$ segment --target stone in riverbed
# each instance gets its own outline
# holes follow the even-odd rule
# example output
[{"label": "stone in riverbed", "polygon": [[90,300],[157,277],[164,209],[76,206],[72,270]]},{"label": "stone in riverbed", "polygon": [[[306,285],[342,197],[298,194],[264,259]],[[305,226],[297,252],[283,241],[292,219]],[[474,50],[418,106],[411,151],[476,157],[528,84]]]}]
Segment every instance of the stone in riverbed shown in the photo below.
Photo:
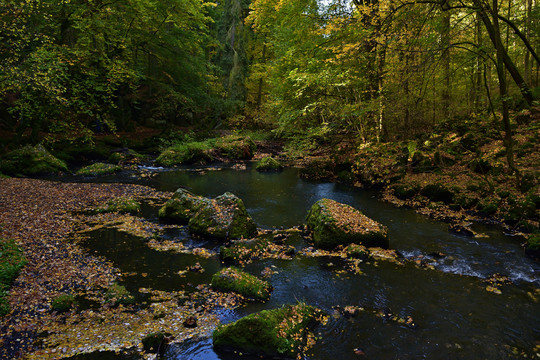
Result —
[{"label": "stone in riverbed", "polygon": [[187,224],[189,220],[202,206],[205,198],[193,194],[187,190],[179,187],[174,194],[171,199],[166,202],[164,206],[160,209],[158,214],[160,218]]},{"label": "stone in riverbed", "polygon": [[313,241],[317,247],[325,249],[332,249],[339,245],[347,245],[353,243],[359,244],[370,247],[377,247],[388,248],[389,245],[386,227],[364,215],[358,210],[348,205],[344,204],[328,199],[321,199],[313,205],[308,214],[306,221],[306,225],[313,235]]},{"label": "stone in riverbed", "polygon": [[308,330],[321,319],[323,314],[320,310],[302,303],[295,305],[286,305],[280,308],[270,310],[266,310],[246,316],[233,323],[219,326],[213,334],[213,346],[218,351],[234,351],[271,357],[286,358],[295,358],[310,339],[314,339],[313,335]]},{"label": "stone in riverbed", "polygon": [[224,239],[248,238],[253,236],[257,233],[257,229],[256,225],[251,217],[247,212],[242,200],[230,192],[228,192],[213,199],[204,199],[199,209],[190,219],[188,224],[190,230],[193,234]]}]

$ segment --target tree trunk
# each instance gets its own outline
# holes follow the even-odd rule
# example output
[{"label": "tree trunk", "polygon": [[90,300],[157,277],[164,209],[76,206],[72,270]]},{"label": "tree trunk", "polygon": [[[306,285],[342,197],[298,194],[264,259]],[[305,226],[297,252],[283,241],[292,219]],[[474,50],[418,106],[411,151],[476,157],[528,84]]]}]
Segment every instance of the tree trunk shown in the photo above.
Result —
[{"label": "tree trunk", "polygon": [[495,43],[497,64],[497,71],[499,82],[499,86],[502,105],[502,120],[505,133],[504,142],[506,149],[506,153],[507,163],[511,171],[516,174],[516,179],[519,185],[519,172],[514,163],[513,144],[512,132],[510,124],[507,86],[506,79],[506,74],[504,66],[504,50],[500,35],[500,29],[498,19],[498,13],[497,0],[493,0],[493,6],[491,10]]},{"label": "tree trunk", "polygon": [[[509,73],[518,87],[523,97],[530,107],[534,100],[534,98],[527,84],[521,75],[521,74],[509,56],[502,44],[500,30],[498,27],[498,10],[496,13],[496,19],[492,16],[491,22],[490,20],[488,12],[495,13],[494,9],[484,6],[481,0],[474,0],[474,3],[477,8],[477,11],[484,24],[490,38],[495,48],[500,50],[503,63]],[[497,21],[497,29],[495,29],[495,21]],[[494,1],[494,6],[497,3]]]},{"label": "tree trunk", "polygon": [[443,11],[442,26],[442,32],[441,36],[442,40],[442,62],[444,77],[444,84],[441,96],[442,99],[443,115],[446,121],[450,116],[450,11]]},{"label": "tree trunk", "polygon": [[[529,84],[533,83],[532,74],[532,64],[530,60],[530,52],[526,50],[525,54],[524,65],[524,75],[525,79]],[[526,21],[526,36],[529,40],[531,37],[531,27],[532,5],[532,0],[527,0]]]},{"label": "tree trunk", "polygon": [[[258,88],[257,103],[257,110],[260,110],[260,108],[262,101],[262,96],[263,80],[263,76],[261,76],[259,80]],[[266,60],[265,58],[266,52],[266,43],[263,43],[262,60],[262,64],[264,64]]]}]

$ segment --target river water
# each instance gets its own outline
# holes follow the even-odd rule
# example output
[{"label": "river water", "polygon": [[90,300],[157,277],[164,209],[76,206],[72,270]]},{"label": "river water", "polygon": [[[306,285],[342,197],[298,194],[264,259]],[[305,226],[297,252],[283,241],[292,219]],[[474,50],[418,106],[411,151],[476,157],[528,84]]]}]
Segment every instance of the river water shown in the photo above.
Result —
[{"label": "river water", "polygon": [[[213,197],[229,191],[241,197],[258,226],[266,229],[287,228],[301,224],[312,204],[322,198],[329,198],[354,206],[368,216],[388,227],[390,246],[410,260],[427,259],[434,253],[444,253],[446,257],[431,260],[435,270],[420,268],[410,261],[405,266],[383,261],[361,263],[362,274],[342,273],[339,261],[329,258],[312,258],[297,256],[292,260],[261,260],[245,267],[249,273],[258,274],[266,267],[275,267],[277,272],[269,280],[274,289],[269,301],[219,313],[222,322],[229,322],[253,312],[300,301],[319,307],[331,315],[329,323],[317,329],[319,340],[305,357],[312,360],[358,359],[504,359],[539,358],[534,349],[540,342],[539,265],[525,256],[517,238],[504,235],[498,227],[477,224],[474,229],[490,237],[477,239],[450,233],[446,224],[432,220],[409,209],[399,208],[378,200],[376,193],[341,184],[305,181],[299,178],[296,169],[286,169],[280,173],[258,173],[252,168],[240,172],[229,168],[210,167],[202,169],[157,170],[151,177],[142,178],[123,175],[104,178],[100,181],[138,182],[165,191],[173,191],[181,186],[201,196]],[[187,254],[173,254],[154,251],[127,234],[104,229],[88,246],[94,251],[107,257],[124,272],[146,273],[144,277],[133,276],[128,278],[125,285],[134,290],[140,287],[168,290],[209,282],[211,275],[222,267],[217,257],[206,259]],[[210,339],[170,346],[163,358],[173,360],[232,359],[237,358],[214,353]],[[501,287],[502,295],[486,291],[487,281],[494,274],[506,275],[512,282]],[[183,238],[194,246],[204,246],[216,251],[218,244],[189,238],[187,231],[170,231],[166,236]],[[177,271],[199,261],[206,271],[184,280],[176,275]],[[415,328],[404,326],[380,316],[376,312],[392,313],[402,318],[411,316],[416,324]],[[350,305],[367,309],[354,318],[339,316],[334,308]],[[157,221],[157,209],[146,209],[145,216],[151,221]],[[359,348],[367,355],[359,356],[353,351]],[[298,243],[299,248],[309,245]]]}]

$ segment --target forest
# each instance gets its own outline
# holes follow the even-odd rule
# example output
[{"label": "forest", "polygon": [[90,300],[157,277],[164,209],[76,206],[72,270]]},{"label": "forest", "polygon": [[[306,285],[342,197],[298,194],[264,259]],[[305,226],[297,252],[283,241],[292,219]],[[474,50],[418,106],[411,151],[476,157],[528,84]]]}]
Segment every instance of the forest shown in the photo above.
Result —
[{"label": "forest", "polygon": [[0,7],[0,359],[207,359],[263,358],[329,359],[384,358],[539,359],[538,306],[540,294],[540,8],[535,0],[180,0],[2,0]]}]

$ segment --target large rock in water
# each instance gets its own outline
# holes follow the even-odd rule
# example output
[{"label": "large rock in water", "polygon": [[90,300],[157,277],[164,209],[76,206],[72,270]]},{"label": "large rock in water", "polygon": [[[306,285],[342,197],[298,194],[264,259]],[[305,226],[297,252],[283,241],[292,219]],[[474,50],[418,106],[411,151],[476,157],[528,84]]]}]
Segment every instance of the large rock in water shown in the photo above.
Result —
[{"label": "large rock in water", "polygon": [[284,358],[295,358],[308,343],[308,338],[313,339],[313,334],[309,333],[310,328],[320,320],[323,314],[320,310],[302,303],[295,305],[286,305],[280,308],[253,313],[233,323],[219,326],[213,333],[213,346],[218,351],[234,351],[271,357]]},{"label": "large rock in water", "polygon": [[306,222],[307,228],[313,232],[313,239],[316,246],[325,249],[332,249],[339,245],[345,245],[353,243],[376,247],[388,248],[387,228],[366,216],[356,209],[348,205],[344,204],[328,199],[321,199],[314,204],[310,210],[307,217]]},{"label": "large rock in water", "polygon": [[190,219],[188,224],[190,230],[193,234],[218,238],[227,239],[239,238],[243,237],[247,238],[255,235],[257,231],[256,225],[248,213],[241,199],[229,192],[212,199],[203,199],[199,209]]},{"label": "large rock in water", "polygon": [[205,198],[200,196],[196,196],[187,190],[179,187],[174,194],[171,199],[167,201],[163,207],[159,211],[159,217],[184,224],[187,224],[189,220],[203,205]]}]

